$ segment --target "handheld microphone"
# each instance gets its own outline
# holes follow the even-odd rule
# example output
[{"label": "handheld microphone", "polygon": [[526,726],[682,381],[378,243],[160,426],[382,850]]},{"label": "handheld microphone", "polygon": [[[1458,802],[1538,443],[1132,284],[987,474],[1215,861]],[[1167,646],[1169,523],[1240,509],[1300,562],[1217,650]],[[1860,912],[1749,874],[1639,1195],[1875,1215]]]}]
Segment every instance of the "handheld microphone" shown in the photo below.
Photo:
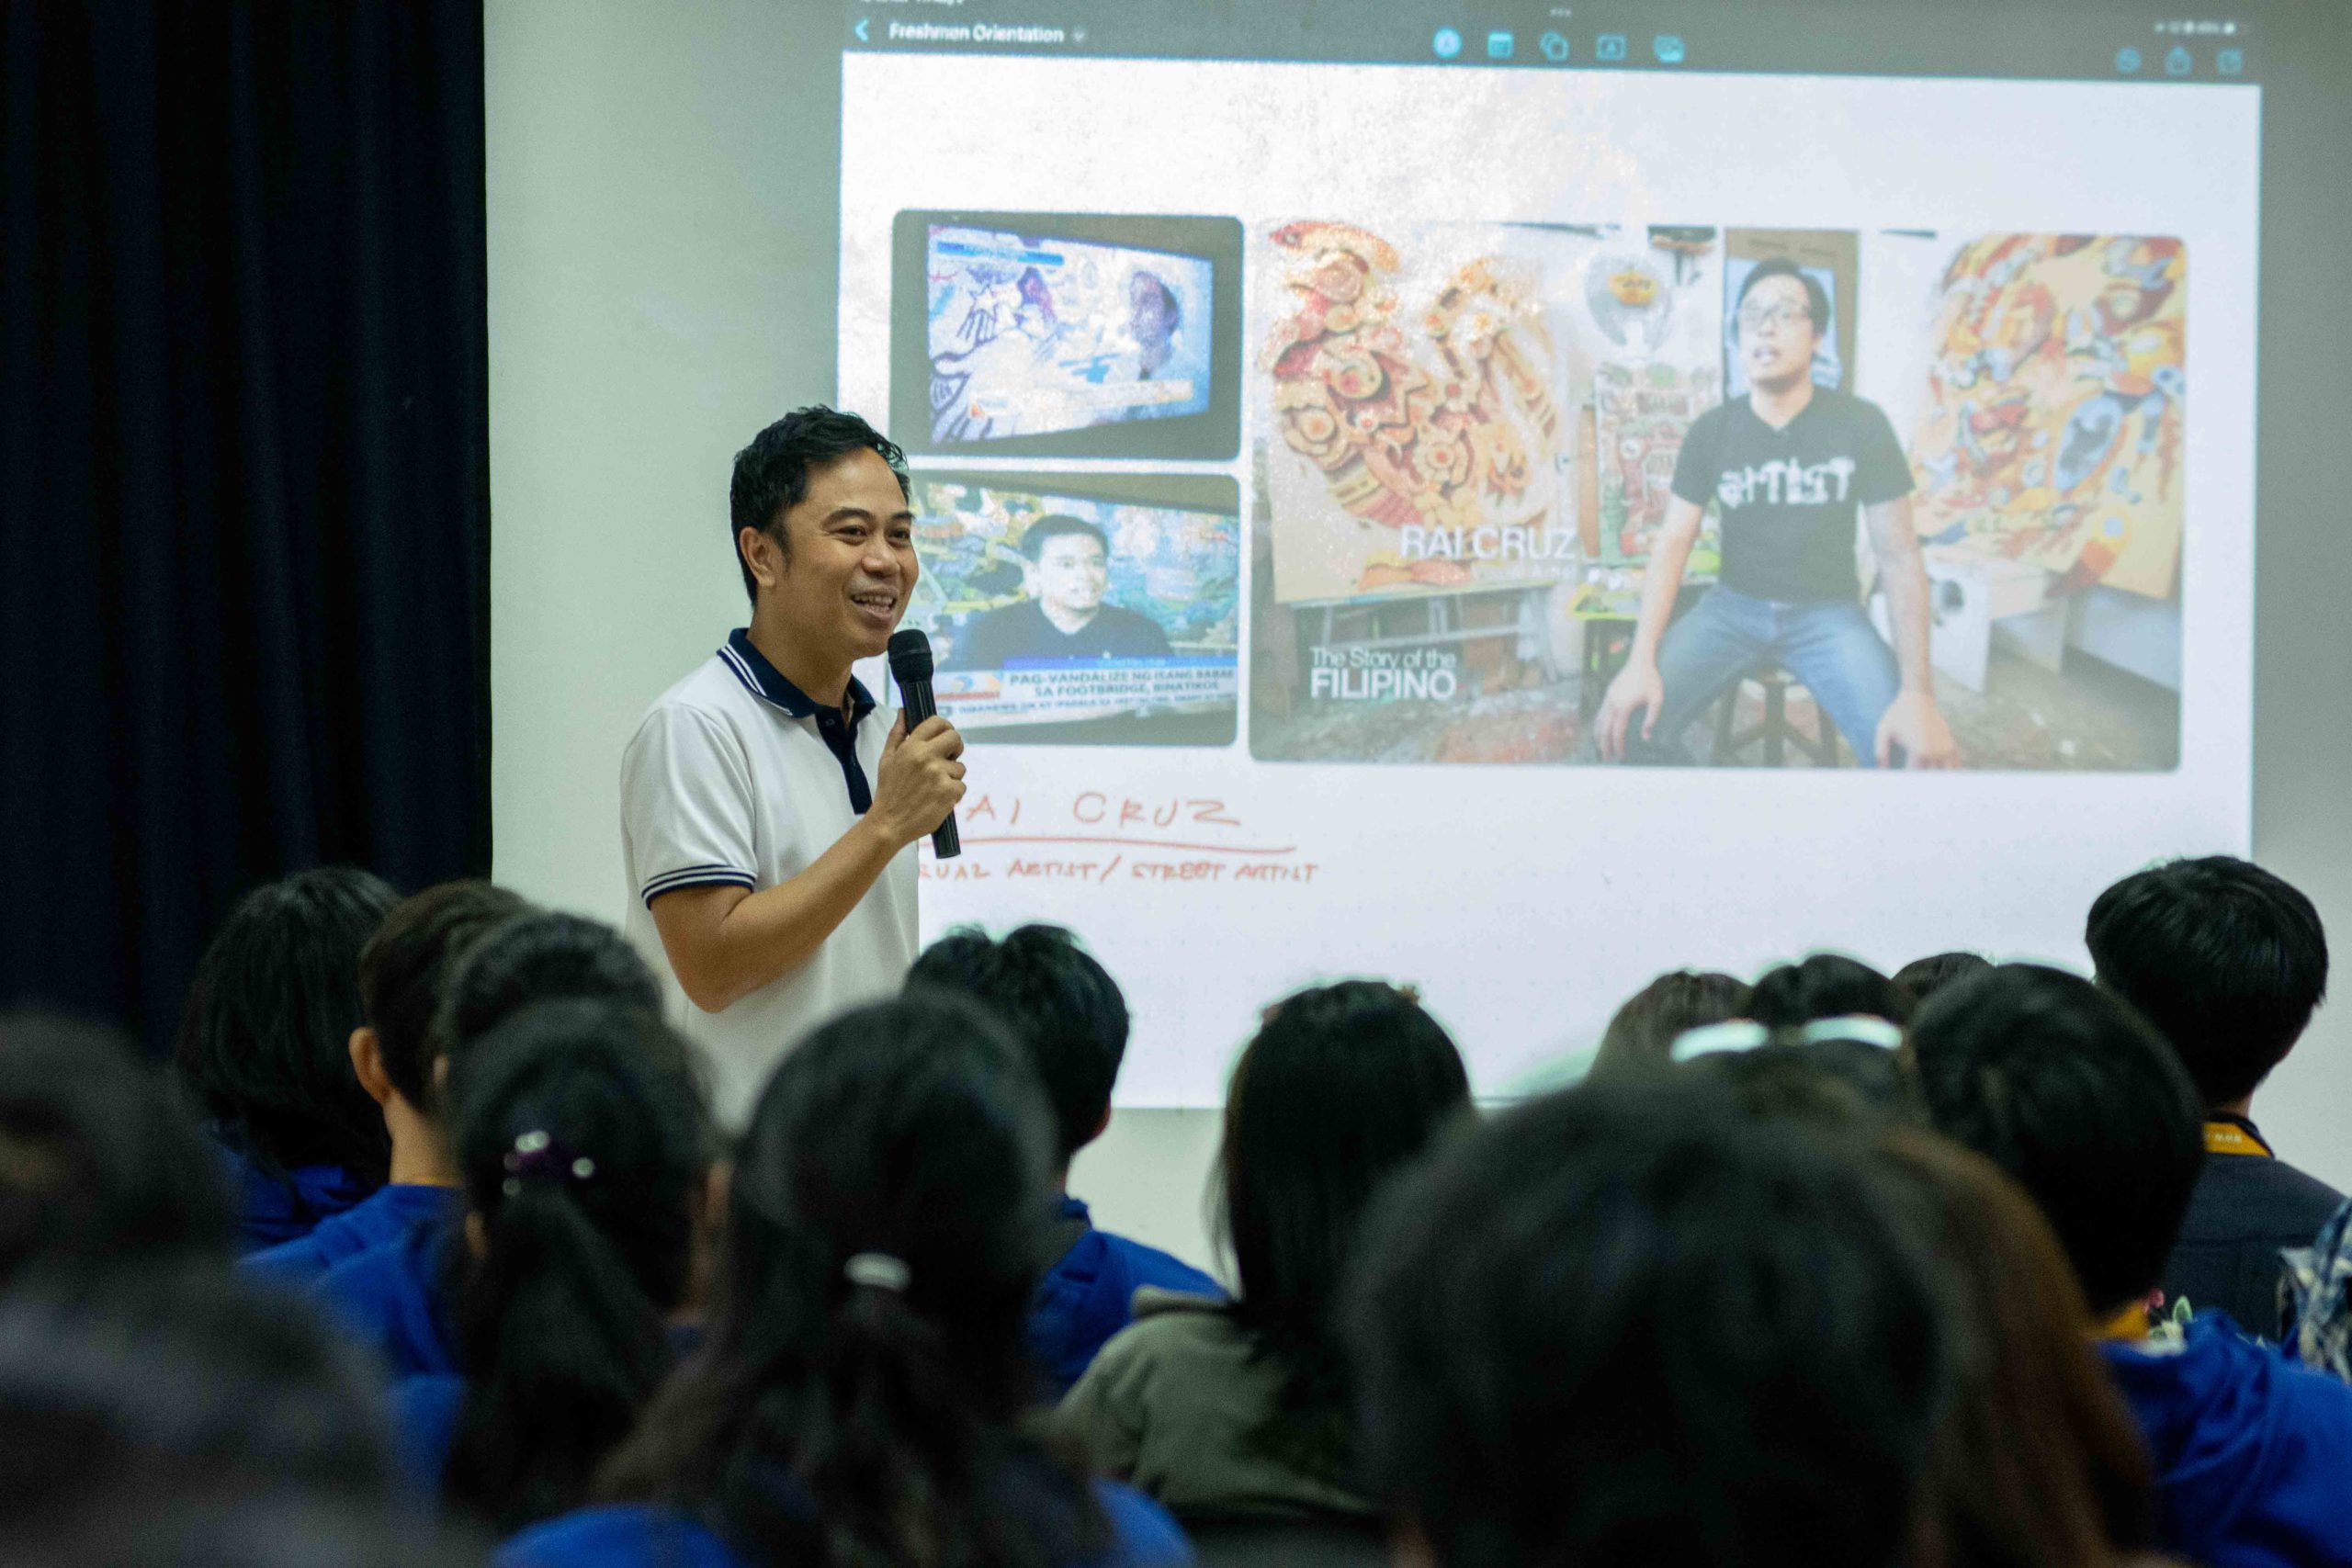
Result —
[{"label": "handheld microphone", "polygon": [[[899,687],[908,733],[936,713],[932,686],[933,660],[926,635],[919,629],[908,628],[895,632],[888,639],[887,654],[891,672]],[[953,809],[930,836],[936,859],[953,858],[960,854],[960,843]]]}]

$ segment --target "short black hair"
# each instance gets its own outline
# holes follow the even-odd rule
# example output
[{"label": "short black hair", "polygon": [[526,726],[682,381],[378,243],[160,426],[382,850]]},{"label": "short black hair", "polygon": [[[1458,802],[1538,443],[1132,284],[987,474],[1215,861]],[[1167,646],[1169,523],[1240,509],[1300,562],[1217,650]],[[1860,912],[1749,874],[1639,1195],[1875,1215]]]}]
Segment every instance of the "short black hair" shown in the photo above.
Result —
[{"label": "short black hair", "polygon": [[955,991],[982,1004],[1022,1043],[1054,1106],[1058,1157],[1065,1164],[1095,1135],[1105,1115],[1129,1036],[1130,1016],[1119,986],[1068,930],[1032,922],[994,942],[978,926],[953,931],[922,953],[909,974],[907,985]]},{"label": "short black hair", "polygon": [[1023,556],[1033,562],[1041,558],[1044,547],[1054,538],[1065,536],[1086,536],[1093,538],[1108,557],[1110,545],[1105,531],[1092,522],[1065,513],[1052,513],[1039,517],[1026,528],[1018,547]]},{"label": "short black hair", "polygon": [[1861,1015],[1880,1018],[1900,1024],[1911,1011],[1910,995],[1876,969],[1855,959],[1838,953],[1815,953],[1796,964],[1779,965],[1759,977],[1747,998],[1744,1015],[1770,1028],[1792,1027],[1834,1017]]},{"label": "short black hair", "polygon": [[1809,315],[1816,336],[1826,335],[1831,329],[1833,319],[1832,306],[1826,290],[1819,280],[1794,260],[1784,256],[1775,256],[1761,261],[1749,271],[1742,282],[1733,309],[1736,312],[1757,284],[1770,277],[1787,276],[1796,278],[1804,289]]},{"label": "short black hair", "polygon": [[1748,985],[1724,973],[1678,970],[1661,975],[1623,1004],[1610,1021],[1592,1063],[1591,1073],[1604,1077],[1625,1071],[1656,1070],[1669,1063],[1674,1042],[1688,1030],[1739,1017],[1748,997]]},{"label": "short black hair", "polygon": [[756,582],[741,550],[740,533],[747,527],[767,534],[788,552],[788,542],[782,525],[784,514],[806,497],[812,472],[851,453],[869,449],[883,457],[897,478],[903,496],[911,496],[904,451],[857,414],[813,404],[795,411],[765,427],[734,457],[729,490],[729,542],[748,595],[756,603]]},{"label": "short black hair", "polygon": [[429,1112],[437,1102],[433,1066],[441,1051],[432,1028],[450,976],[477,941],[503,921],[526,912],[531,907],[516,894],[478,879],[439,884],[396,904],[358,954],[358,983],[367,1021],[378,1039],[385,1076],[410,1105]]},{"label": "short black hair", "polygon": [[1886,1127],[1921,1119],[1909,1084],[1893,1050],[1884,1045],[1834,1033],[1810,1037],[1801,1029],[1774,1032],[1764,1043],[1748,1050],[1711,1052],[1682,1064],[1679,1070],[1721,1082],[1743,1110],[1755,1116],[1803,1123],[1832,1132],[1873,1134]]},{"label": "short black hair", "polygon": [[0,1014],[0,1287],[26,1269],[178,1257],[226,1261],[232,1240],[232,1210],[216,1152],[177,1085],[135,1055],[128,1042],[95,1026],[36,1013]]},{"label": "short black hair", "polygon": [[358,953],[398,898],[392,887],[369,872],[342,865],[307,871],[256,888],[237,904],[206,949],[187,998],[175,1052],[177,1066],[224,1140],[273,1177],[307,1166],[338,1166],[364,1190],[382,1183],[389,1165],[390,1143],[379,1109],[359,1084],[349,1057],[349,1037],[365,1021],[356,981]]},{"label": "short black hair", "polygon": [[2201,1107],[2187,1073],[2157,1031],[2119,998],[2080,977],[2041,965],[2009,964],[1938,992],[1910,1024],[1906,1045],[1930,1125],[1988,1157],[2019,1181],[2043,1211],[2073,1264],[2094,1313],[2109,1314],[2154,1288],[2183,1219],[2204,1157]]},{"label": "short black hair", "polygon": [[2228,855],[2174,861],[2128,876],[2101,893],[2089,912],[2086,938],[2100,982],[2130,1002],[2170,1041],[2209,1108],[2245,1100],[2291,1049],[2325,994],[2328,959],[2324,927],[2312,901],[2290,884],[2255,864]]},{"label": "short black hair", "polygon": [[540,911],[512,918],[482,936],[449,979],[435,1029],[438,1049],[451,1057],[454,1076],[457,1057],[500,1023],[535,1003],[561,999],[589,999],[659,1015],[662,1002],[661,986],[643,958],[618,931],[596,920],[567,913]]},{"label": "short black hair", "polygon": [[1972,951],[1953,950],[1913,960],[1897,970],[1891,979],[1909,994],[1915,1007],[1944,986],[1984,973],[1993,967],[1992,961]]},{"label": "short black hair", "polygon": [[1714,1085],[1687,1078],[1591,1083],[1518,1107],[1438,1152],[1386,1196],[1357,1250],[1344,1313],[1363,1413],[1362,1450],[1371,1493],[1425,1536],[1446,1568],[1574,1562],[1589,1568],[1892,1562],[1902,1557],[1948,1378],[1948,1336],[1931,1264],[1906,1241],[1890,1191],[1867,1164],[1792,1127],[1745,1117]]}]

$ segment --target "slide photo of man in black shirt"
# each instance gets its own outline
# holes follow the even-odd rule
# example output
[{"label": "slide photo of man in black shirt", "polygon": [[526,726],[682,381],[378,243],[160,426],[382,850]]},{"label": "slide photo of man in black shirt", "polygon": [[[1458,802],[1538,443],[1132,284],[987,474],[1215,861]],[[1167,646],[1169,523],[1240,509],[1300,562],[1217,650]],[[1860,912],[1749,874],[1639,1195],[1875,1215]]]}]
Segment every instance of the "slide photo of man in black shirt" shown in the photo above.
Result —
[{"label": "slide photo of man in black shirt", "polygon": [[[1736,344],[1749,392],[1710,410],[1692,423],[1676,462],[1668,513],[1645,576],[1633,647],[1597,713],[1594,732],[1604,761],[1685,762],[1682,732],[1751,669],[1776,662],[1805,687],[1864,766],[1954,767],[1958,750],[1935,699],[1929,663],[1930,590],[1907,499],[1913,487],[1909,466],[1888,419],[1875,404],[1811,380],[1815,347],[1832,324],[1827,292],[1793,262],[1778,258],[1757,265],[1743,283],[1736,307]],[[1686,563],[1710,502],[1719,508],[1723,563],[1720,581],[1678,621],[1673,613]],[[1890,649],[1861,606],[1855,558],[1857,509],[1868,528],[1896,646]]]},{"label": "slide photo of man in black shirt", "polygon": [[1169,658],[1171,650],[1164,630],[1148,616],[1104,602],[1109,581],[1109,543],[1103,531],[1092,523],[1067,514],[1050,513],[1033,522],[1019,540],[1029,597],[976,616],[957,643],[951,662],[957,669],[1001,670],[1033,661],[1063,663],[1087,660]]}]

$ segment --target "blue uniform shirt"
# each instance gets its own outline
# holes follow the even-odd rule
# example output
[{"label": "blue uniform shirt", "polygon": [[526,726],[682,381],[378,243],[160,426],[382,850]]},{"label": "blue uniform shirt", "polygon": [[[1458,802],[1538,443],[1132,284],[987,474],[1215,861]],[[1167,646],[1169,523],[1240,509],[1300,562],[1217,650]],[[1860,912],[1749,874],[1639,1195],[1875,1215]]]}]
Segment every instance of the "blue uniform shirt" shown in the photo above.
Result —
[{"label": "blue uniform shirt", "polygon": [[325,1219],[348,1210],[367,1196],[367,1190],[339,1166],[305,1166],[293,1168],[281,1178],[266,1173],[250,1156],[223,1146],[220,1152],[228,1186],[236,1208],[239,1252],[248,1254],[301,1237]]},{"label": "blue uniform shirt", "polygon": [[[494,1568],[750,1568],[713,1530],[686,1513],[653,1505],[634,1504],[594,1507],[576,1511],[523,1531],[506,1543],[494,1557]],[[1153,1501],[1119,1483],[1097,1481],[1096,1495],[1113,1528],[1114,1549],[1099,1568],[1180,1568],[1193,1562],[1192,1547],[1171,1517]]]},{"label": "blue uniform shirt", "polygon": [[243,1264],[251,1274],[297,1285],[310,1282],[344,1260],[406,1235],[413,1228],[441,1224],[462,1209],[462,1195],[456,1189],[402,1183],[387,1185],[348,1209],[321,1221],[308,1235],[246,1256]]},{"label": "blue uniform shirt", "polygon": [[394,1378],[457,1371],[447,1324],[445,1280],[455,1226],[424,1224],[397,1238],[336,1264],[316,1280],[311,1291],[340,1325],[376,1353]]},{"label": "blue uniform shirt", "polygon": [[2276,1348],[2249,1341],[2224,1313],[2196,1315],[2179,1345],[2106,1342],[2100,1347],[2107,1364],[2138,1419],[2154,1462],[2162,1550],[2211,1568],[2289,1568],[2292,1565],[2352,1563],[2352,1388],[2287,1359]]},{"label": "blue uniform shirt", "polygon": [[1085,1225],[1085,1231],[1041,1280],[1029,1325],[1030,1347],[1057,1397],[1069,1390],[1107,1340],[1131,1321],[1134,1292],[1143,1285],[1225,1300],[1227,1294],[1212,1277],[1161,1250],[1092,1227],[1087,1204],[1067,1195],[1061,1200],[1060,1217]]}]

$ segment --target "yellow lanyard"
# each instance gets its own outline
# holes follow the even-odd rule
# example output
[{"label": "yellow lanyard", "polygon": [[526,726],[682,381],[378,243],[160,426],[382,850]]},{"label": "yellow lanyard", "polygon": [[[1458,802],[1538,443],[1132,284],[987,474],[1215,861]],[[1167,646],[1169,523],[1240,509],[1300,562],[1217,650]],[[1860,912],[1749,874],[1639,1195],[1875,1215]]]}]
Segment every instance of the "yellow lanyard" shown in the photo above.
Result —
[{"label": "yellow lanyard", "polygon": [[2094,1327],[2094,1337],[2100,1339],[2135,1342],[2148,1337],[2151,1325],[2147,1307],[2143,1302],[2133,1302]]},{"label": "yellow lanyard", "polygon": [[2234,1122],[2223,1121],[2207,1121],[2203,1128],[2204,1145],[2208,1153],[2216,1154],[2273,1157],[2271,1148],[2249,1129]]}]

